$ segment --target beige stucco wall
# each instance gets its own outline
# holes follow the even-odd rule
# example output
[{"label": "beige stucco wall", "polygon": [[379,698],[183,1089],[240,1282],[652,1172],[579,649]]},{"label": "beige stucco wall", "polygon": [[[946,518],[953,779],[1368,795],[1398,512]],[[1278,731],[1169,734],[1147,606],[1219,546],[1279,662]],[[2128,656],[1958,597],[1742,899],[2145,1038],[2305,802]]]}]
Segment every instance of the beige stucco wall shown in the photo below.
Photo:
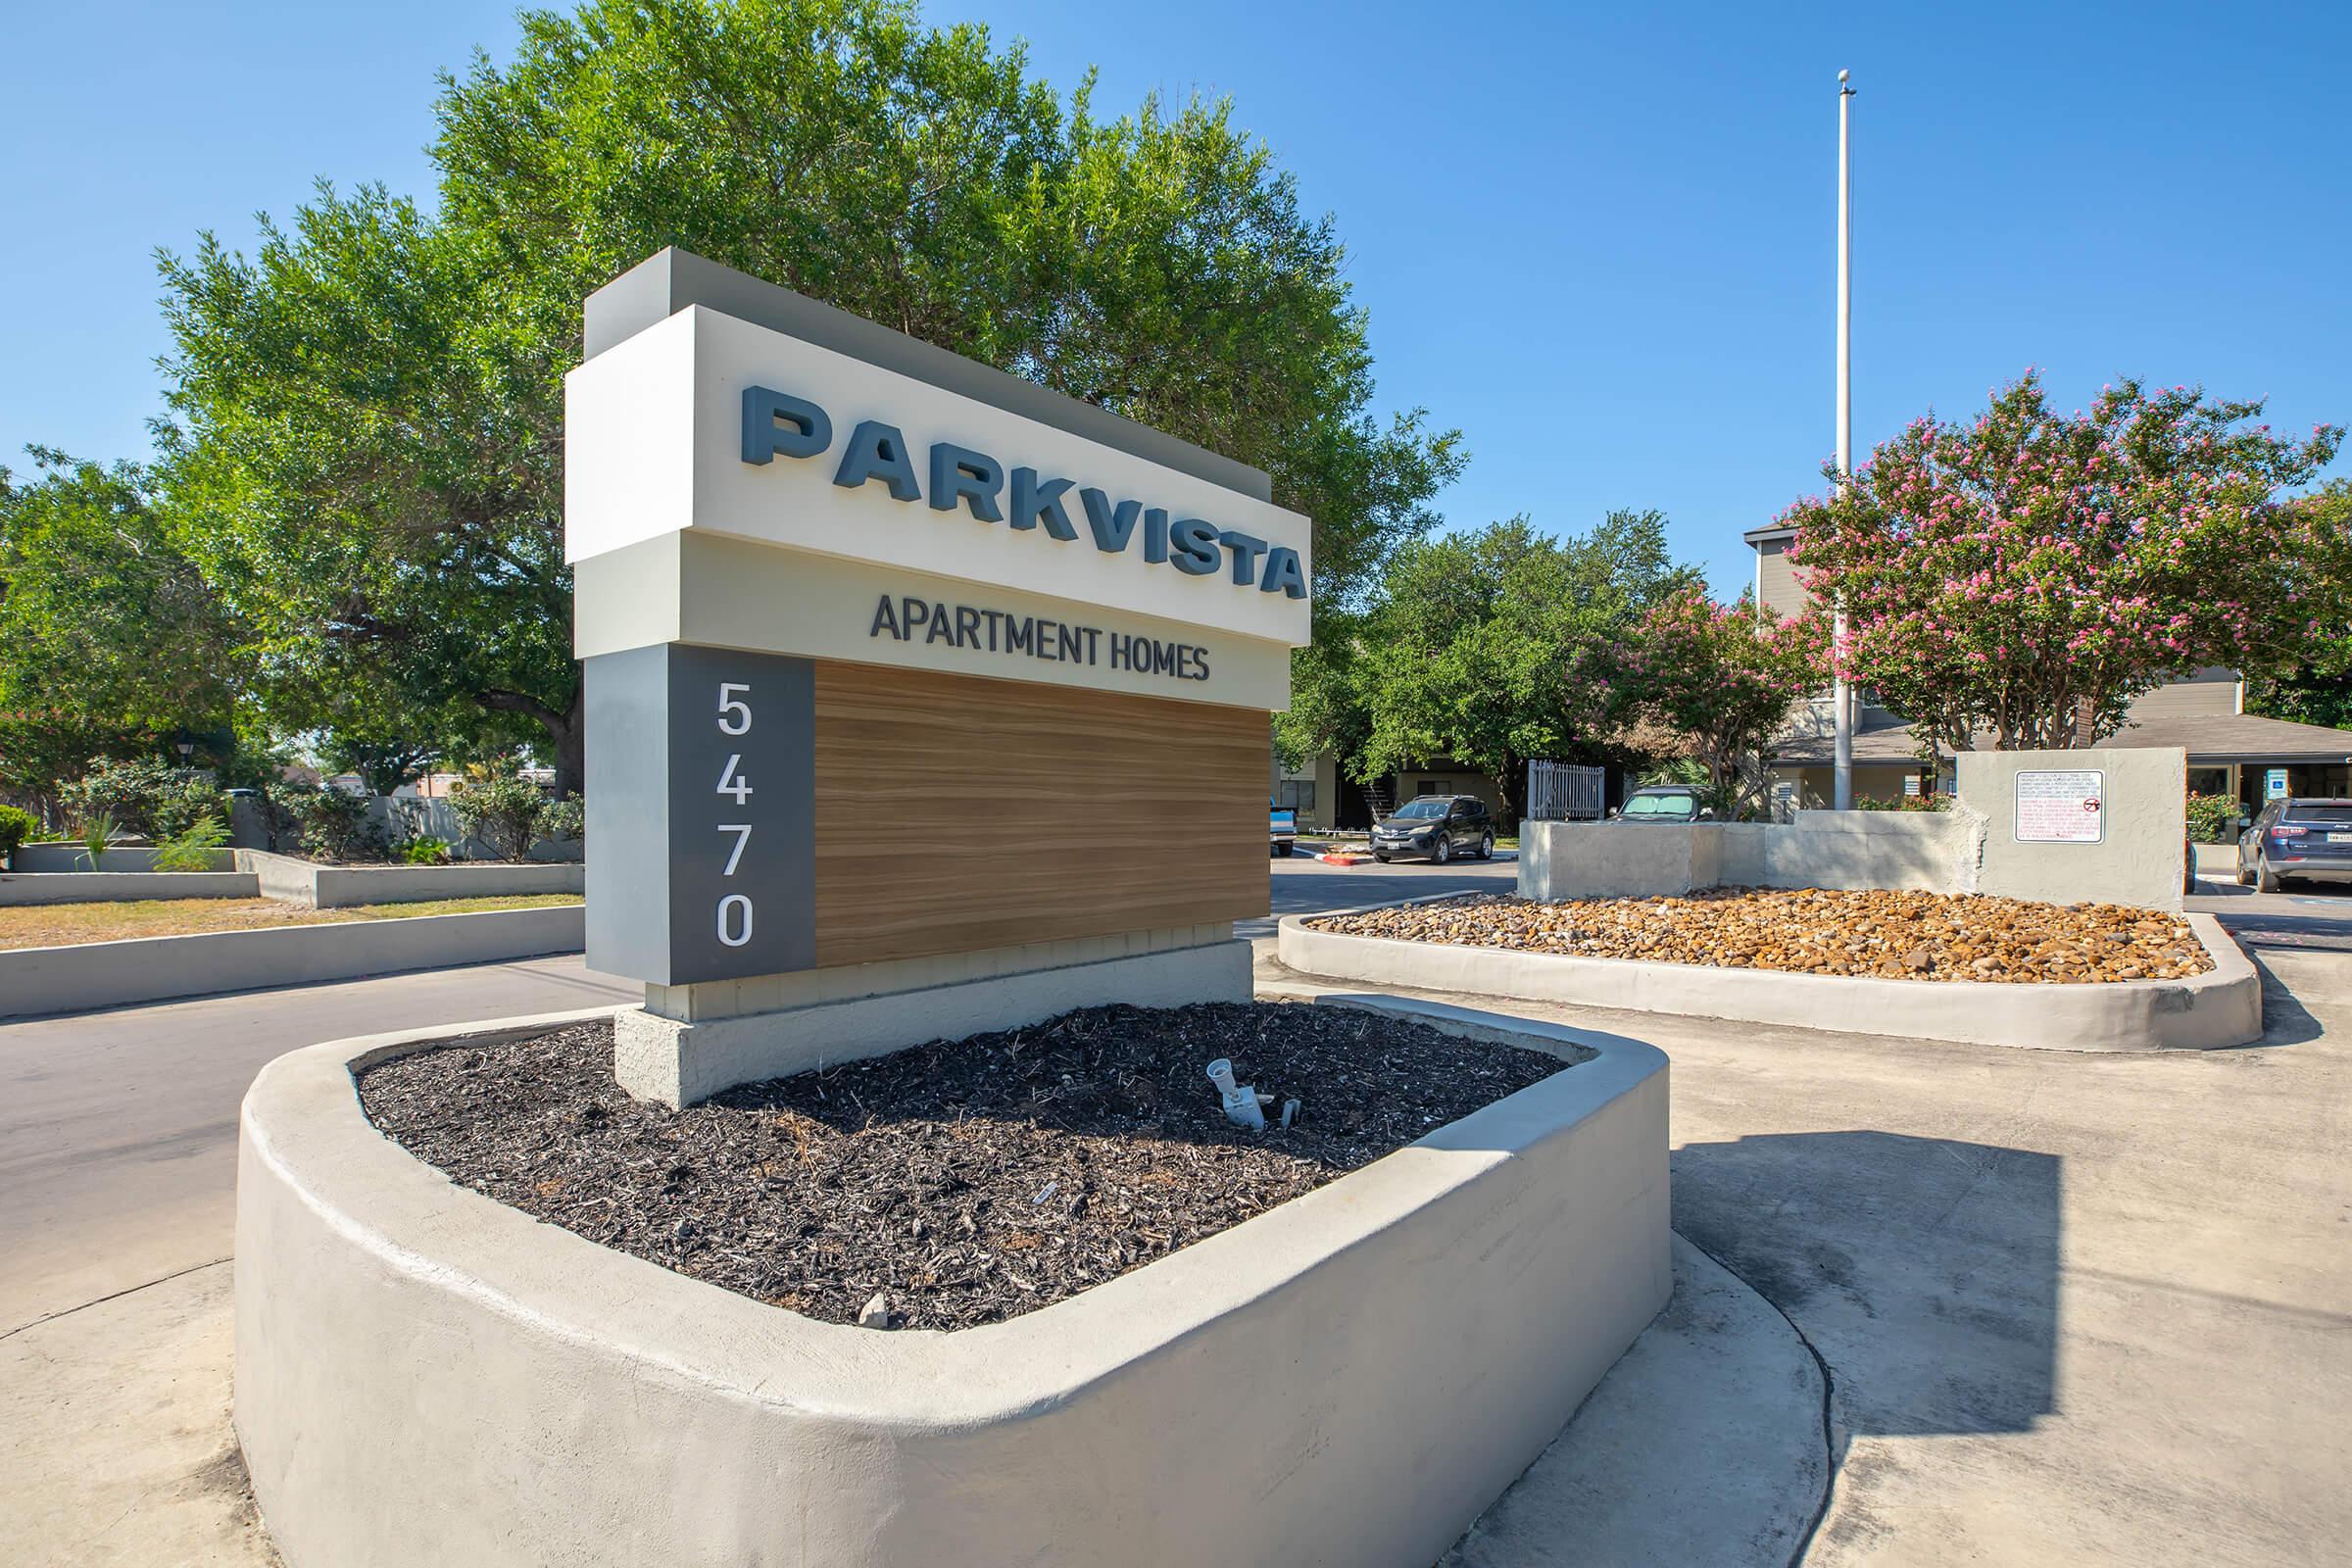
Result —
[{"label": "beige stucco wall", "polygon": [[1848,889],[1891,888],[1959,893],[1977,891],[1977,857],[1985,832],[1983,819],[1965,810],[1939,813],[1799,811],[1792,823],[1697,823],[1686,825],[1631,825],[1620,823],[1532,823],[1523,828],[1517,887],[1522,897],[1550,901],[1585,898],[1675,896],[1713,886]]},{"label": "beige stucco wall", "polygon": [[[1988,822],[1979,879],[1982,892],[2059,903],[2107,902],[2172,910],[2180,909],[2184,875],[2185,751],[2178,747],[2020,752],[1969,752],[1957,758],[1960,801],[1984,814]],[[2017,774],[2031,770],[2087,770],[2103,773],[2104,837],[2096,844],[2020,843],[2015,805]]]}]

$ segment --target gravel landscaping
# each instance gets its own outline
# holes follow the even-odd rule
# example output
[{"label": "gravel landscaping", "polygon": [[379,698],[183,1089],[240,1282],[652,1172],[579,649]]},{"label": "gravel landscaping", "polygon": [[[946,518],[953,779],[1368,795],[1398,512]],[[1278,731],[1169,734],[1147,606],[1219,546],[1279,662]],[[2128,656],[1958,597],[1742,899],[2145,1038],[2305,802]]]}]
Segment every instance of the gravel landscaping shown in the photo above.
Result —
[{"label": "gravel landscaping", "polygon": [[[927,1045],[869,1061],[738,1088],[681,1112],[632,1100],[613,1083],[611,1023],[600,1020],[503,1045],[437,1048],[369,1068],[359,1085],[367,1115],[387,1135],[463,1185],[600,1244],[819,1320],[854,1323],[878,1295],[890,1328],[955,1329],[1015,1317],[1120,1275],[1329,1182],[1567,1065],[1561,1056],[1468,1039],[1354,1009],[1300,1004],[1212,1004],[1175,1009],[1089,1008],[1023,1029]],[[1203,1068],[1219,1055],[1232,1059],[1237,1079],[1275,1096],[1263,1133],[1229,1124]],[[1291,1129],[1274,1125],[1286,1099],[1301,1104]]]},{"label": "gravel landscaping", "polygon": [[0,906],[0,950],[77,945],[129,939],[431,915],[543,907],[583,903],[577,894],[466,898],[317,909],[270,899],[204,899],[122,901]]},{"label": "gravel landscaping", "polygon": [[2157,911],[2103,904],[2056,905],[1996,897],[1888,891],[1776,890],[1720,888],[1681,897],[1539,903],[1508,896],[1479,895],[1308,920],[1310,927],[1343,934],[1605,958],[1932,981],[2099,982],[2183,978],[2209,972],[2214,964],[2184,918]]}]

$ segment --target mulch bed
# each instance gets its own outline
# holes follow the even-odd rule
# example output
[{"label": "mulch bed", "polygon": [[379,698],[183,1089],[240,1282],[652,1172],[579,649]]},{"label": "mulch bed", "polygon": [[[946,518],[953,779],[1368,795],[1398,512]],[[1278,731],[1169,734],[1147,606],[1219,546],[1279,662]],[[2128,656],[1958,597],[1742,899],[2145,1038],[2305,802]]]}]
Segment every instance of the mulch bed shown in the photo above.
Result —
[{"label": "mulch bed", "polygon": [[[880,1292],[894,1327],[956,1329],[1015,1317],[1115,1277],[1295,1198],[1563,1068],[1563,1058],[1345,1007],[1215,1003],[1175,1009],[1089,1008],[1022,1029],[920,1047],[865,1062],[738,1088],[682,1112],[632,1101],[612,1080],[610,1022],[585,1023],[514,1043],[440,1048],[387,1061],[363,1074],[361,1100],[376,1127],[461,1184],[600,1244],[816,1319],[847,1324]],[[1276,1096],[1262,1134],[1229,1124],[1204,1066],[1230,1056],[1238,1079]],[[1286,1098],[1302,1102],[1292,1129],[1274,1126]]]},{"label": "mulch bed", "polygon": [[2185,920],[2160,911],[2102,904],[2056,905],[1992,896],[1883,890],[1849,891],[1719,888],[1675,898],[1579,900],[1544,903],[1503,896],[1479,895],[1309,920],[1311,927],[1346,934],[1571,956],[1852,976],[1958,982],[2113,982],[2188,977],[2212,970],[2213,961]]}]

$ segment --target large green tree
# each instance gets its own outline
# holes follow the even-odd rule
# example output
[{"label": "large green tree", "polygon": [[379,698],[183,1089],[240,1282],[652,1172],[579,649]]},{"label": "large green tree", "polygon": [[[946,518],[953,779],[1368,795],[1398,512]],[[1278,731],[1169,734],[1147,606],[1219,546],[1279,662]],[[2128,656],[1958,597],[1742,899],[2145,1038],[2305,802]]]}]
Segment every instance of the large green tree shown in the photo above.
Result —
[{"label": "large green tree", "polygon": [[539,724],[564,783],[577,781],[581,716],[561,544],[561,375],[579,359],[581,297],[663,246],[681,246],[1269,470],[1278,502],[1314,517],[1318,607],[1342,614],[1387,552],[1431,524],[1427,502],[1462,464],[1456,434],[1430,430],[1418,413],[1375,420],[1367,336],[1330,222],[1300,213],[1292,177],[1215,103],[1097,120],[1088,83],[1064,101],[978,27],[930,28],[893,0],[600,0],[573,13],[528,12],[514,58],[443,79],[433,155],[442,174],[437,212],[377,188],[320,193],[245,258],[206,237],[190,257],[165,259],[178,431],[171,455],[196,506],[206,566],[251,622],[278,679],[320,689],[365,673],[396,694],[387,705],[444,713],[454,702]]},{"label": "large green tree", "polygon": [[1540,534],[1523,516],[1480,530],[1407,542],[1394,553],[1344,645],[1300,662],[1292,710],[1277,726],[1281,745],[1290,755],[1335,750],[1351,776],[1365,781],[1443,755],[1487,773],[1512,814],[1519,809],[1527,760],[1589,758],[1607,753],[1630,707],[1627,692],[1612,680],[1621,647],[1648,609],[1696,584],[1696,574],[1669,559],[1661,513],[1613,512],[1589,534],[1556,538]]},{"label": "large green tree", "polygon": [[104,466],[34,447],[34,473],[24,478],[0,467],[0,791],[49,807],[58,781],[77,776],[92,757],[167,756],[172,742],[224,738],[246,672],[230,651],[241,640],[217,595],[183,552],[148,470],[127,463]]},{"label": "large green tree", "polygon": [[[2352,608],[2342,601],[2352,593],[2352,583],[2336,582],[2336,599],[2317,606],[2304,637],[2294,642],[2283,660],[2246,669],[2245,710],[2294,721],[2352,729]],[[2352,540],[2352,479],[2337,479],[2287,504],[2301,514],[2304,526],[2321,539]]]}]

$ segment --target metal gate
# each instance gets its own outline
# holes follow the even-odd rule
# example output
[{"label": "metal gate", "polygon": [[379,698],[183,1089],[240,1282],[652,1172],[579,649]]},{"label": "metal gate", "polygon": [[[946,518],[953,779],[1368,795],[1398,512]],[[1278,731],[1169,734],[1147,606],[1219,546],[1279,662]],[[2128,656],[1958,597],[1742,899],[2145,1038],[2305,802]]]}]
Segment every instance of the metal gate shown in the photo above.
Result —
[{"label": "metal gate", "polygon": [[1599,820],[1604,814],[1605,771],[1599,766],[1565,764],[1543,760],[1529,760],[1525,815],[1532,820]]}]

